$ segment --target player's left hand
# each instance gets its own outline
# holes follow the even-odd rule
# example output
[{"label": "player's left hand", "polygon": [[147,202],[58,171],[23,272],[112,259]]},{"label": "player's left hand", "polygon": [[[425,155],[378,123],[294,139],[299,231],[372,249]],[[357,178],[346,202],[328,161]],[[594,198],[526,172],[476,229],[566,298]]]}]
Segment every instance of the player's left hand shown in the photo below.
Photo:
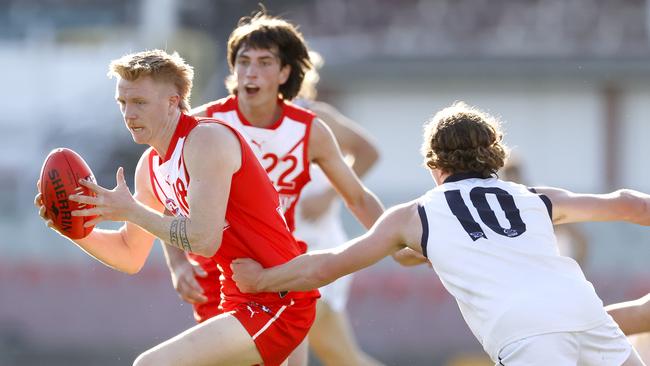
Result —
[{"label": "player's left hand", "polygon": [[257,262],[249,258],[239,258],[233,260],[230,266],[233,272],[233,276],[232,277],[240,291],[244,293],[258,293],[257,285],[264,268]]},{"label": "player's left hand", "polygon": [[126,183],[124,176],[123,167],[117,169],[116,178],[117,184],[115,188],[111,190],[104,188],[93,182],[86,180],[79,180],[80,184],[95,193],[96,197],[80,194],[74,194],[69,197],[71,201],[96,206],[91,208],[76,210],[71,212],[72,216],[98,216],[92,220],[88,221],[83,226],[88,227],[94,225],[102,221],[129,221],[129,216],[136,211],[138,204],[132,195]]}]

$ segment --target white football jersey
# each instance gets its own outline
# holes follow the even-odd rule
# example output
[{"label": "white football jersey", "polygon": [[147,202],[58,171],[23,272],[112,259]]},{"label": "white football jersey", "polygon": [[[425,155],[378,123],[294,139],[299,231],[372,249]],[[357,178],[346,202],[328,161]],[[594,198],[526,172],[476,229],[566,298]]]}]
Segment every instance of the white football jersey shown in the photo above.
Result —
[{"label": "white football jersey", "polygon": [[461,174],[451,177],[443,184],[429,191],[419,199],[419,212],[423,227],[422,248],[447,290],[455,297],[464,318],[471,330],[495,362],[500,349],[510,342],[530,336],[552,332],[581,331],[597,326],[608,319],[601,301],[575,261],[559,255],[552,223],[552,206],[547,197],[537,194],[522,185],[493,178],[483,179]]},{"label": "white football jersey", "polygon": [[248,122],[238,108],[238,101],[234,95],[208,104],[206,110],[208,116],[221,120],[234,128],[244,137],[266,171],[279,194],[281,208],[291,232],[295,229],[294,215],[297,201],[303,188],[310,180],[309,171],[308,143],[312,123],[315,117],[313,113],[288,102],[278,101],[283,113],[276,122],[271,126],[263,128],[254,126]]}]

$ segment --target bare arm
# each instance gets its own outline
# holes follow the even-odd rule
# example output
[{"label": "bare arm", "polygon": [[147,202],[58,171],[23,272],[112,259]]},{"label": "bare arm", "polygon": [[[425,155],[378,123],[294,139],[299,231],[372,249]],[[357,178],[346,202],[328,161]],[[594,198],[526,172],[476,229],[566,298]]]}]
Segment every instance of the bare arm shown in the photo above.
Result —
[{"label": "bare arm", "polygon": [[262,269],[258,263],[249,259],[237,259],[230,265],[234,272],[233,277],[240,289],[245,292],[261,292],[293,290],[297,291],[313,289],[327,284],[342,276],[354,272],[371,265],[385,257],[406,246],[418,250],[422,233],[422,229],[415,203],[409,203],[392,208],[383,214],[372,228],[364,235],[335,248],[307,253],[297,257],[282,265],[266,269]]},{"label": "bare arm", "polygon": [[[132,274],[138,272],[144,264],[156,237],[138,226],[130,222],[126,222],[119,230],[105,230],[96,228],[85,238],[73,241],[84,251],[101,262],[117,270]],[[133,198],[142,205],[161,213],[163,208],[153,195],[149,181],[148,151],[141,156],[135,171],[135,188]]]},{"label": "bare arm", "polygon": [[324,123],[317,119],[314,121],[309,139],[309,150],[310,160],[319,165],[335,189],[343,199],[347,206],[353,214],[366,228],[370,228],[383,211],[383,207],[377,197],[366,188],[352,170],[345,162],[342,156],[337,143],[331,131]]},{"label": "bare arm", "polygon": [[650,195],[636,191],[625,189],[605,194],[580,194],[557,188],[544,187],[535,189],[538,193],[546,195],[552,203],[553,224],[560,224],[589,221],[624,221],[650,227]]},{"label": "bare arm", "polygon": [[99,215],[96,221],[108,220],[132,222],[156,236],[166,243],[200,255],[211,256],[216,252],[221,242],[223,228],[232,175],[239,169],[241,162],[241,147],[237,138],[228,128],[217,124],[210,124],[197,126],[189,135],[184,149],[184,161],[192,180],[188,189],[189,217],[185,218],[168,217],[132,199],[125,182],[118,179],[118,186],[111,191],[88,182],[83,184],[96,192],[97,197],[77,196],[75,201],[97,206],[94,208],[75,211],[72,215],[81,216]]},{"label": "bare arm", "polygon": [[604,309],[612,316],[623,332],[627,335],[650,332],[650,293],[636,300],[609,305]]}]

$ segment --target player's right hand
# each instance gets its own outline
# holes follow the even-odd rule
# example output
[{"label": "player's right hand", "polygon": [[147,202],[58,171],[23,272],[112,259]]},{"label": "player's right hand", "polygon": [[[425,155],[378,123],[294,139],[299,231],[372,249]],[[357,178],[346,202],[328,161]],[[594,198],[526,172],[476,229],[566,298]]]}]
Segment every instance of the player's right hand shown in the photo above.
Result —
[{"label": "player's right hand", "polygon": [[207,301],[208,299],[196,278],[197,276],[203,278],[208,275],[205,271],[198,263],[190,261],[183,261],[175,265],[171,272],[173,286],[181,299],[192,304],[203,303]]}]

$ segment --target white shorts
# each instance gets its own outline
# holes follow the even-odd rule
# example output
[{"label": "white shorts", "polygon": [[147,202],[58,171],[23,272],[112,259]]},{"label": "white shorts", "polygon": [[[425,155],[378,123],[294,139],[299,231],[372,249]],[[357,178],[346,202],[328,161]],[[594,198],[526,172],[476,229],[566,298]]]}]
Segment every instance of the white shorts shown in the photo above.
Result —
[{"label": "white shorts", "polygon": [[620,366],[627,360],[632,350],[632,346],[615,322],[610,318],[607,322],[586,331],[549,333],[525,338],[508,344],[500,350],[497,366],[535,366],[539,365],[570,366]]}]

